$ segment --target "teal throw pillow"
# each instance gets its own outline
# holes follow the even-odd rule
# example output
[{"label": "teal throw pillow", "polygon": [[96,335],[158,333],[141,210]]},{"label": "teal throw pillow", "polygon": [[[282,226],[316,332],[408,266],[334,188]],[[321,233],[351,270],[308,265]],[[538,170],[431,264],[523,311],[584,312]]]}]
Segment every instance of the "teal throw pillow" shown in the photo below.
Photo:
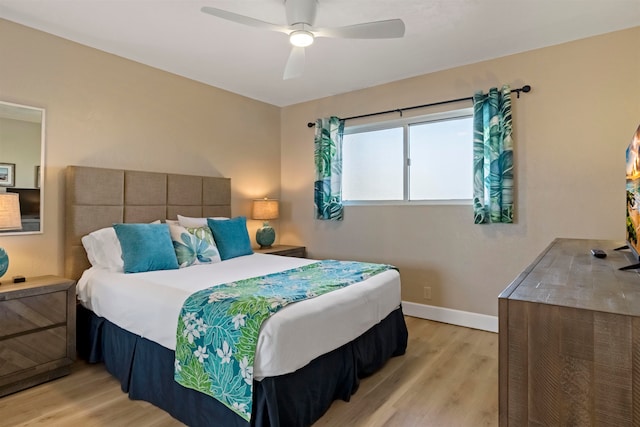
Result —
[{"label": "teal throw pillow", "polygon": [[114,224],[114,228],[121,246],[125,273],[133,273],[160,270],[176,269],[179,267],[167,224]]},{"label": "teal throw pillow", "polygon": [[215,220],[208,217],[207,222],[211,230],[222,260],[225,260],[245,255],[253,254],[246,224],[246,217],[242,216],[226,220]]}]

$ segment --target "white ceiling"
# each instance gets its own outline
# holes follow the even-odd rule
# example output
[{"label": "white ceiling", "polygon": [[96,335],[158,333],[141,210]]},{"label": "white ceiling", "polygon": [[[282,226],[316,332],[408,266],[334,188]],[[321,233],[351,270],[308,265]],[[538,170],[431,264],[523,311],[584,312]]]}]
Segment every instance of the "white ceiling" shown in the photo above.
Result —
[{"label": "white ceiling", "polygon": [[283,0],[0,0],[0,17],[176,74],[277,106],[284,106],[449,68],[640,25],[640,0],[318,0],[316,27],[333,27],[400,17],[406,24],[406,35],[403,39],[381,40],[353,40],[320,38],[307,49],[305,73],[302,78],[283,81],[282,75],[290,50],[287,35],[244,26],[199,12],[202,6],[210,6],[286,26]]}]

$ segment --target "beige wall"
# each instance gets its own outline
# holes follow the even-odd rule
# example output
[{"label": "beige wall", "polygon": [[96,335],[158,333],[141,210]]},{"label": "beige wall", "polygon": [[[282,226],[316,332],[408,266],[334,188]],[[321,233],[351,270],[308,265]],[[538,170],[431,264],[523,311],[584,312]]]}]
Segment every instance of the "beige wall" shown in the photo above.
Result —
[{"label": "beige wall", "polygon": [[[3,280],[15,275],[61,274],[63,270],[63,170],[68,165],[78,165],[232,177],[232,208],[235,215],[249,214],[249,200],[256,197],[279,197],[280,165],[280,112],[279,108],[186,79],[0,19],[0,100],[46,108],[46,153],[44,234],[23,236],[0,236],[0,246],[6,249],[10,257],[10,267]],[[250,221],[250,233],[260,224],[256,221]]]},{"label": "beige wall", "polygon": [[[625,149],[640,121],[640,26],[632,29],[421,76],[359,91],[287,107],[282,110],[282,192],[284,225],[280,233],[282,242],[306,244],[311,257],[366,260],[392,263],[400,267],[404,300],[491,315],[497,315],[497,295],[555,237],[624,239],[625,173]],[[348,206],[343,222],[322,222],[313,219],[313,130],[306,127],[307,122],[329,115],[348,116],[469,96],[479,89],[485,90],[505,83],[518,87],[530,83],[533,91],[513,101],[517,198],[516,225],[473,225],[471,206]],[[432,301],[423,300],[423,286],[432,286]]]}]

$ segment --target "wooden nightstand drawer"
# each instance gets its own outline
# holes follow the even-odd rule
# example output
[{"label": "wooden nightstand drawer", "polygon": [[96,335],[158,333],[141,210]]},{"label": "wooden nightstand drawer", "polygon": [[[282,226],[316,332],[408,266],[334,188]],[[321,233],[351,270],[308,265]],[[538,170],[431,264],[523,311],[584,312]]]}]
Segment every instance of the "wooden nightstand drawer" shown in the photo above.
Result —
[{"label": "wooden nightstand drawer", "polygon": [[67,329],[65,325],[53,328],[17,336],[0,341],[0,386],[12,381],[9,375],[18,373],[25,370],[31,369],[39,365],[63,359],[67,356]]},{"label": "wooden nightstand drawer", "polygon": [[270,254],[275,255],[293,257],[306,258],[306,247],[302,246],[280,245],[275,245],[271,247],[267,248],[254,249],[256,253]]},{"label": "wooden nightstand drawer", "polygon": [[49,380],[68,374],[72,363],[76,356],[75,341],[75,282],[64,278],[53,276],[30,277],[23,283],[3,283],[0,287],[0,397]]},{"label": "wooden nightstand drawer", "polygon": [[67,293],[62,291],[52,293],[21,298],[4,301],[0,301],[0,325],[2,325],[0,332],[0,339],[5,337],[43,327],[66,323],[67,313]]}]

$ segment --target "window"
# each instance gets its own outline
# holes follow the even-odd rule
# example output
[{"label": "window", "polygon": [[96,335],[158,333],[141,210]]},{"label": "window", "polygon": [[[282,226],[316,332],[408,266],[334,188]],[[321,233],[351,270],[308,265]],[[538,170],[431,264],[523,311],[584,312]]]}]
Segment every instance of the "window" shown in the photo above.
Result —
[{"label": "window", "polygon": [[460,110],[386,122],[345,128],[343,140],[342,194],[344,202],[405,202],[446,201],[454,203],[458,201],[470,202],[472,197],[473,128],[472,109]]}]

